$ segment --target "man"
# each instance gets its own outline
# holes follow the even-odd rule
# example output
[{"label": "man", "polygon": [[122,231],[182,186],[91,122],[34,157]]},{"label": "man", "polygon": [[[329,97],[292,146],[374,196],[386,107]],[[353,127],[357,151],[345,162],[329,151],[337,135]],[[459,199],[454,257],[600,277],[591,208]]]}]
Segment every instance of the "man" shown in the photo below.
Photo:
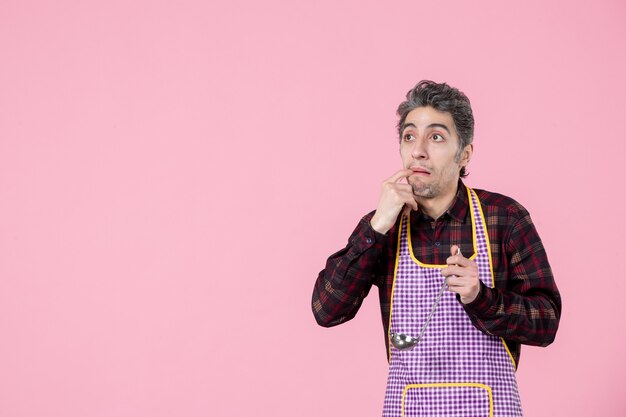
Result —
[{"label": "man", "polygon": [[474,120],[469,100],[462,92],[445,84],[423,81],[407,93],[406,100],[398,107],[400,151],[403,167],[383,182],[377,208],[361,219],[345,248],[330,256],[315,283],[312,306],[317,323],[326,327],[335,326],[353,318],[373,285],[378,287],[388,358],[390,364],[383,416],[522,416],[515,375],[521,344],[547,346],[554,340],[561,312],[561,300],[541,241],[527,211],[511,198],[487,191],[467,188],[461,180],[472,157]]}]

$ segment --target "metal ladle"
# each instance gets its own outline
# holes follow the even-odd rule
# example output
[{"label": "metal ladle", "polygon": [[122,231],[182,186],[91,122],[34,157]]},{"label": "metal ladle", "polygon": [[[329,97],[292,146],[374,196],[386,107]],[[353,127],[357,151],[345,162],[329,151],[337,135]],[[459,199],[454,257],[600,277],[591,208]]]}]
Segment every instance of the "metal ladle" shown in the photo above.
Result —
[{"label": "metal ladle", "polygon": [[[411,350],[417,345],[423,336],[428,326],[439,303],[443,293],[447,286],[447,278],[445,278],[443,283],[435,300],[426,321],[417,337],[415,337],[401,333],[391,333],[390,343],[398,350]],[[461,255],[460,248],[458,248],[457,255]]]}]

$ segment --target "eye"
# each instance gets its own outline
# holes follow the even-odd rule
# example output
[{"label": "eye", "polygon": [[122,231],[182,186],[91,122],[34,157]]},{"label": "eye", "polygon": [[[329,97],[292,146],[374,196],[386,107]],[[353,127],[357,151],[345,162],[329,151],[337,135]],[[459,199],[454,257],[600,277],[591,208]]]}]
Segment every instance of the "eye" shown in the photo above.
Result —
[{"label": "eye", "polygon": [[415,139],[414,135],[411,133],[405,133],[403,136],[403,141],[411,141]]},{"label": "eye", "polygon": [[445,138],[440,134],[436,133],[432,135],[432,139],[436,142],[443,142]]}]

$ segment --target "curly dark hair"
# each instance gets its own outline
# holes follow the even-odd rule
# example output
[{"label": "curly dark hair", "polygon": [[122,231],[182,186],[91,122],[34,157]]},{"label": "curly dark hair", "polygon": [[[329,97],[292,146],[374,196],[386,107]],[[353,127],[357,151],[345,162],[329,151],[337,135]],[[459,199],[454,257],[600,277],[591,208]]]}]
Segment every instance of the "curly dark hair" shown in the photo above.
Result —
[{"label": "curly dark hair", "polygon": [[[410,112],[416,108],[429,106],[439,111],[449,113],[452,117],[457,132],[460,140],[459,147],[456,157],[457,163],[460,158],[462,150],[473,141],[474,123],[473,113],[469,99],[463,92],[445,83],[438,83],[428,80],[422,80],[412,89],[407,92],[405,101],[400,104],[397,110],[397,114],[400,118],[397,127],[399,136],[401,141],[402,135],[402,129],[407,116]],[[463,166],[460,171],[460,176],[465,178],[468,174]]]}]

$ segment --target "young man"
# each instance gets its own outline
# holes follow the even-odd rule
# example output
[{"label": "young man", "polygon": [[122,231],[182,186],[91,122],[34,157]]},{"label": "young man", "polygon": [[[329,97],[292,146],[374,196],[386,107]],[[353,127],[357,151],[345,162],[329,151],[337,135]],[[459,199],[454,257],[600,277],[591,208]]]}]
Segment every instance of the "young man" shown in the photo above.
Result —
[{"label": "young man", "polygon": [[317,323],[326,327],[335,326],[353,318],[373,285],[378,286],[388,359],[390,364],[383,416],[522,416],[515,375],[521,344],[547,346],[554,340],[561,312],[561,301],[544,248],[527,211],[513,199],[499,194],[465,187],[461,179],[472,156],[474,120],[469,100],[462,92],[445,84],[423,81],[407,93],[407,100],[398,107],[400,150],[403,168],[383,182],[377,208],[361,219],[345,248],[330,256],[315,283],[312,306]]}]

